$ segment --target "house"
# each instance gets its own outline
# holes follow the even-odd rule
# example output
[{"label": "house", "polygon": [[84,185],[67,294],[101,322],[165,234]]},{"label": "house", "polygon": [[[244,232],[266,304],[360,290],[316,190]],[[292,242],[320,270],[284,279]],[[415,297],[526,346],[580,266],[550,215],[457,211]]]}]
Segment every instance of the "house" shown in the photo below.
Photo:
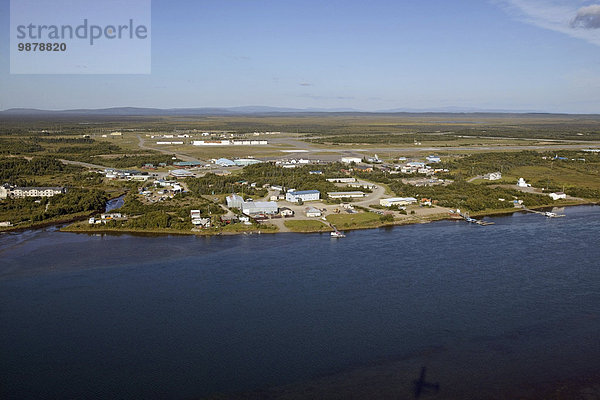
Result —
[{"label": "house", "polygon": [[319,170],[317,171],[309,171],[309,174],[314,175],[322,175],[323,173],[323,172]]},{"label": "house", "polygon": [[432,155],[426,157],[426,161],[429,163],[437,163],[441,162],[441,161],[440,157]]},{"label": "house", "polygon": [[350,191],[348,192],[328,192],[327,194],[329,198],[361,198],[366,196],[366,193],[365,193],[361,191]]},{"label": "house", "polygon": [[201,218],[201,211],[199,210],[192,210],[191,209],[190,214],[192,220]]},{"label": "house", "polygon": [[251,225],[250,219],[249,216],[243,215],[242,215],[238,217],[238,218],[240,222],[246,225]]},{"label": "house", "polygon": [[301,191],[289,190],[286,194],[286,200],[293,203],[297,203],[299,200],[306,201],[320,200],[320,192],[317,190],[311,190]]},{"label": "house", "polygon": [[238,217],[234,215],[222,215],[220,218],[221,222],[225,224],[230,224],[238,222]]},{"label": "house", "polygon": [[278,206],[276,202],[268,201],[270,202],[256,202],[250,201],[252,202],[243,202],[241,208],[243,213],[247,215],[266,214],[278,214]]},{"label": "house", "polygon": [[382,199],[380,201],[380,205],[385,207],[389,207],[394,205],[398,205],[403,206],[413,204],[417,202],[417,199],[412,197],[398,197],[394,198],[390,198]]},{"label": "house", "polygon": [[553,193],[550,193],[549,195],[552,199],[556,201],[556,200],[561,199],[566,199],[566,194],[562,192],[557,192]]},{"label": "house", "polygon": [[211,219],[207,217],[208,218],[198,218],[192,219],[192,224],[205,228],[210,228],[211,226]]},{"label": "house", "polygon": [[294,211],[287,207],[281,207],[280,209],[280,213],[282,217],[293,217],[294,215]]},{"label": "house", "polygon": [[519,178],[518,183],[517,181],[517,186],[520,187],[531,187],[531,184],[527,184],[525,180],[523,178]]},{"label": "house", "polygon": [[244,201],[242,197],[236,194],[232,194],[232,195],[226,197],[226,201],[228,209],[229,208],[236,208],[240,209],[242,208],[242,204]]},{"label": "house", "polygon": [[349,164],[353,162],[355,163],[359,163],[362,162],[362,158],[354,157],[342,157],[341,160],[342,164],[343,163]]},{"label": "house", "polygon": [[305,209],[305,213],[307,217],[320,217],[322,214],[320,210],[314,207],[308,207]]},{"label": "house", "polygon": [[492,181],[499,180],[502,178],[502,174],[499,172],[494,172],[492,173],[491,173],[484,175],[484,179]]}]

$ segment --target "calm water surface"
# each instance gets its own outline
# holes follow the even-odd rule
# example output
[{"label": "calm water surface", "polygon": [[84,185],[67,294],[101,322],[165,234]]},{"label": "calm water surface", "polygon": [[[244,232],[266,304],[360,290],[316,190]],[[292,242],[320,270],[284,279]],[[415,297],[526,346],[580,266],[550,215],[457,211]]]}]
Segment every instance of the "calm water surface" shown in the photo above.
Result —
[{"label": "calm water surface", "polygon": [[[221,392],[242,391],[297,382],[374,363],[413,359],[427,363],[447,387],[459,383],[467,373],[480,386],[526,381],[542,382],[599,372],[600,365],[600,207],[583,206],[565,209],[566,218],[550,219],[529,213],[493,218],[497,225],[483,227],[448,221],[422,225],[350,232],[343,240],[319,234],[258,235],[204,238],[190,237],[88,236],[45,230],[0,235],[0,398],[195,398]],[[444,356],[430,358],[433,349]]]}]

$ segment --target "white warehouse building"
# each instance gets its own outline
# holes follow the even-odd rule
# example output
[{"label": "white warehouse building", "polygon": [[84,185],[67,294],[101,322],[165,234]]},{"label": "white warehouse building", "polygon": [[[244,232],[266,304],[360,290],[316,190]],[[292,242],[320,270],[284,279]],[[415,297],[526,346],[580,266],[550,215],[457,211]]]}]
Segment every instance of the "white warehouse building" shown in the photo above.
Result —
[{"label": "white warehouse building", "polygon": [[348,192],[329,192],[327,193],[329,198],[361,198],[366,196],[366,193],[365,193],[361,191],[350,191]]},{"label": "white warehouse building", "polygon": [[416,203],[418,199],[411,197],[398,197],[396,198],[391,198],[381,199],[380,201],[380,205],[385,207],[389,207],[394,205],[398,205],[403,206]]},{"label": "white warehouse building", "polygon": [[299,200],[306,201],[312,201],[320,199],[320,192],[317,190],[295,191],[290,190],[286,194],[286,200],[293,203],[297,203]]},{"label": "white warehouse building", "polygon": [[267,202],[242,202],[242,212],[247,215],[264,214],[278,214],[278,206],[276,202],[271,201]]},{"label": "white warehouse building", "polygon": [[229,208],[237,208],[241,209],[244,202],[244,201],[242,197],[236,194],[232,194],[232,195],[226,197],[226,201],[228,209]]},{"label": "white warehouse building", "polygon": [[353,162],[358,164],[358,163],[362,162],[362,159],[357,157],[342,157],[341,160],[342,163],[346,163],[349,164]]}]

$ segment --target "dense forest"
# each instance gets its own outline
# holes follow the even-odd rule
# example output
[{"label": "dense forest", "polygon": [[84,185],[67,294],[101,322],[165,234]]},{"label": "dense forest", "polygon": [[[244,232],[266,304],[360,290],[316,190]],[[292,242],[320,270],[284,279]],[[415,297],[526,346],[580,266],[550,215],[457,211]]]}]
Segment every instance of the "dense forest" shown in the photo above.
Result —
[{"label": "dense forest", "polygon": [[[304,190],[319,190],[323,195],[332,191],[349,191],[362,190],[368,193],[368,189],[351,189],[339,187],[325,179],[329,178],[340,177],[340,169],[345,167],[340,162],[324,165],[312,165],[288,169],[278,166],[273,163],[262,163],[245,167],[240,175],[219,176],[212,174],[199,178],[191,178],[186,180],[191,191],[197,194],[221,194],[239,192],[243,190],[246,195],[266,196],[266,190],[262,189],[263,184],[279,185],[287,189]],[[247,185],[241,185],[242,182],[249,183],[256,183],[256,188],[252,188]],[[319,170],[323,174],[310,174],[315,170]]]}]

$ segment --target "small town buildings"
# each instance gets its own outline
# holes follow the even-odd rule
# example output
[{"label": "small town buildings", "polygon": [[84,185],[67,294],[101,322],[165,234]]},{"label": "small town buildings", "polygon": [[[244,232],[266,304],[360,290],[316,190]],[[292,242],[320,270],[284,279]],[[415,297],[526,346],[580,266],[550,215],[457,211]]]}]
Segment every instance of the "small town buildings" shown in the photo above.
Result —
[{"label": "small town buildings", "polygon": [[240,196],[236,194],[232,194],[232,195],[226,197],[226,203],[228,208],[235,208],[242,209],[242,204],[245,200]]},{"label": "small town buildings", "polygon": [[105,214],[101,214],[101,219],[104,220],[122,219],[123,217],[121,213],[103,213]]},{"label": "small town buildings", "polygon": [[429,163],[437,163],[441,162],[441,161],[440,157],[432,155],[426,157],[426,161]]},{"label": "small town buildings", "polygon": [[139,171],[135,170],[124,170],[108,169],[104,169],[103,173],[107,179],[135,180],[145,181],[152,177],[146,172]]},{"label": "small town buildings", "polygon": [[276,202],[268,201],[270,202],[256,202],[250,201],[252,202],[243,202],[241,208],[243,213],[247,215],[266,214],[278,214],[278,206]]},{"label": "small town buildings", "polygon": [[341,160],[342,164],[343,163],[349,164],[353,162],[355,163],[359,163],[362,162],[362,158],[356,157],[342,157]]},{"label": "small town buildings", "polygon": [[312,201],[320,199],[320,193],[318,190],[314,190],[296,191],[289,190],[286,194],[286,200],[293,203],[297,203],[299,200],[306,201]]},{"label": "small town buildings", "polygon": [[323,173],[322,171],[318,170],[316,171],[309,171],[309,174],[314,175],[322,175]]},{"label": "small town buildings", "polygon": [[305,209],[305,213],[307,217],[320,217],[322,214],[320,210],[314,207],[308,207]]},{"label": "small town buildings", "polygon": [[350,191],[348,192],[329,192],[327,193],[329,198],[361,198],[366,196],[366,193],[365,193],[361,191]]},{"label": "small town buildings", "polygon": [[294,211],[287,207],[281,207],[280,209],[280,213],[282,217],[293,217],[294,215]]},{"label": "small town buildings", "polygon": [[411,197],[398,197],[394,198],[390,198],[382,199],[380,201],[380,205],[385,207],[389,207],[395,205],[404,206],[416,203],[418,199]]},{"label": "small town buildings", "polygon": [[484,179],[492,181],[499,180],[502,178],[502,174],[499,172],[494,172],[492,173],[491,173],[484,175]]},{"label": "small town buildings", "polygon": [[554,193],[550,193],[549,195],[553,200],[566,199],[566,194],[562,192],[556,192]]},{"label": "small town buildings", "polygon": [[362,172],[371,172],[373,171],[373,167],[369,165],[358,165],[353,168],[355,171]]},{"label": "small town buildings", "polygon": [[7,184],[3,184],[5,185],[0,186],[0,199],[13,198],[36,197],[51,197],[55,195],[62,194],[66,193],[66,188],[62,187],[19,187]]}]

